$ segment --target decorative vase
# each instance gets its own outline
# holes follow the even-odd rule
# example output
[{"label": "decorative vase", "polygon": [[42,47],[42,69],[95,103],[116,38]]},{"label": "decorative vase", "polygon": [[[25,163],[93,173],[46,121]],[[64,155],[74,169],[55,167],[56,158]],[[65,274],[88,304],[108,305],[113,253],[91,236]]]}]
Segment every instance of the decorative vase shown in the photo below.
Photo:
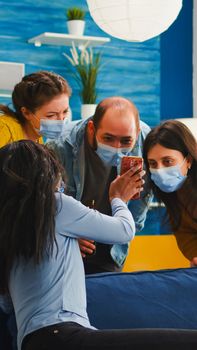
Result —
[{"label": "decorative vase", "polygon": [[81,107],[81,115],[82,119],[86,119],[94,115],[96,107],[97,107],[97,104],[82,104]]},{"label": "decorative vase", "polygon": [[84,32],[85,26],[85,21],[83,20],[69,20],[71,21],[67,21],[67,25],[69,34],[78,36],[82,36]]}]

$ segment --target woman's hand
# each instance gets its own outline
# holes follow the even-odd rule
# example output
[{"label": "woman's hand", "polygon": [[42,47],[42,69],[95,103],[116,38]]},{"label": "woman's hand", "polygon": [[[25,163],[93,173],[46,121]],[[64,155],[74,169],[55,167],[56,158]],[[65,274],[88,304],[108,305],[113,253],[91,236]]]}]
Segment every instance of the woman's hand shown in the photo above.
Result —
[{"label": "woman's hand", "polygon": [[145,175],[145,171],[143,170],[140,171],[140,167],[136,166],[135,168],[130,169],[125,173],[122,175],[117,177],[111,184],[109,190],[109,197],[110,201],[114,198],[119,198],[123,201],[126,202],[131,199],[134,195],[142,191],[143,189],[143,185],[145,181],[141,178]]},{"label": "woman's hand", "polygon": [[96,247],[93,240],[79,239],[78,238],[78,242],[82,257],[85,258],[87,254],[90,255],[92,255],[94,252],[96,248]]},{"label": "woman's hand", "polygon": [[190,262],[190,266],[193,267],[197,267],[197,257],[193,257],[193,258]]}]

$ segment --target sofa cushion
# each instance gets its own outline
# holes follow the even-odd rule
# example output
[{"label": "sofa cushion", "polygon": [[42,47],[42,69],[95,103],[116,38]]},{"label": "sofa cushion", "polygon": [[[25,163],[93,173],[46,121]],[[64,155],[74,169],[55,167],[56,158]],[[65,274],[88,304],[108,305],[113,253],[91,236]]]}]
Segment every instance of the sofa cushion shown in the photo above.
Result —
[{"label": "sofa cushion", "polygon": [[193,329],[197,328],[197,268],[186,268],[181,269],[150,271],[127,273],[106,273],[95,275],[90,275],[86,277],[87,292],[88,312],[91,324],[96,327],[101,329],[120,328],[172,328]]}]

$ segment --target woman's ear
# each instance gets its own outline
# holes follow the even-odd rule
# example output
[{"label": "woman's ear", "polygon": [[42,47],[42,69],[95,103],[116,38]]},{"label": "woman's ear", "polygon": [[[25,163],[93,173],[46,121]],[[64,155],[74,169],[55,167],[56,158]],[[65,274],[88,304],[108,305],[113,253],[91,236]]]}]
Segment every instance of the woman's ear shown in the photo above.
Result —
[{"label": "woman's ear", "polygon": [[31,112],[25,107],[21,107],[21,112],[25,118],[25,119],[29,120],[28,121],[32,119],[32,112]]},{"label": "woman's ear", "polygon": [[192,165],[193,159],[191,156],[192,155],[188,155],[186,158],[186,162],[187,162],[188,169],[190,169]]},{"label": "woman's ear", "polygon": [[95,129],[94,124],[92,120],[89,120],[87,126],[87,135],[89,144],[93,147],[94,145],[95,133]]}]

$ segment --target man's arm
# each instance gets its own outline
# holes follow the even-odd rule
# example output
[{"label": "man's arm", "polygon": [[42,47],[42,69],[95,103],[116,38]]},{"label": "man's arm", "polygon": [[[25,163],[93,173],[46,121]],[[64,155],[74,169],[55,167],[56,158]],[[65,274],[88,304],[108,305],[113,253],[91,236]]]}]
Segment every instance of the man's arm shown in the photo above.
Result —
[{"label": "man's arm", "polygon": [[70,195],[74,198],[76,198],[76,186],[74,178],[73,169],[73,153],[72,146],[67,143],[63,138],[59,138],[58,140],[50,141],[45,144],[48,148],[53,150],[57,156],[65,171],[66,181],[66,194]]}]

